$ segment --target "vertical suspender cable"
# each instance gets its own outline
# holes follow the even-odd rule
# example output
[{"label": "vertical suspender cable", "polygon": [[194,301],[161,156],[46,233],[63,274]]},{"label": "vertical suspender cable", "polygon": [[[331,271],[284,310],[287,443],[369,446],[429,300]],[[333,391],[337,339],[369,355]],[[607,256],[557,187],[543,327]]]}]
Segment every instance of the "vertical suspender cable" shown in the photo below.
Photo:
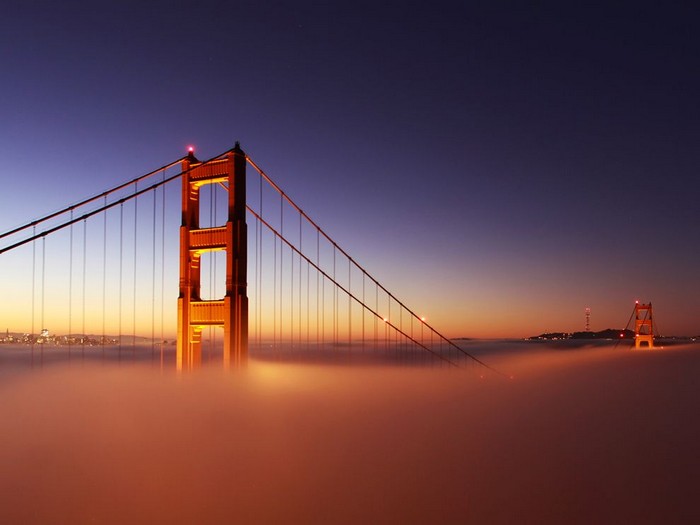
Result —
[{"label": "vertical suspender cable", "polygon": [[290,315],[290,325],[289,344],[290,352],[293,347],[294,339],[294,251],[290,249]]},{"label": "vertical suspender cable", "polygon": [[311,266],[307,260],[306,265],[306,349],[309,350],[309,345],[311,341]]},{"label": "vertical suspender cable", "polygon": [[[160,365],[162,370],[164,363],[164,309],[165,257],[165,232],[166,210],[166,185],[162,184],[162,200],[161,223],[161,298],[160,302],[161,308],[160,317]],[[162,180],[165,181],[165,169],[162,176]]]},{"label": "vertical suspender cable", "polygon": [[[352,299],[350,295],[348,295],[348,343],[351,344],[352,342]],[[348,260],[348,290],[352,293],[351,282],[351,262],[352,261]]]},{"label": "vertical suspender cable", "polygon": [[[298,281],[299,285],[298,302],[299,309],[298,310],[298,333],[299,347],[301,347],[302,329],[302,311],[301,313],[302,305],[302,259],[299,255],[299,272]],[[302,253],[303,242],[302,233],[302,216],[303,215],[299,214],[299,252]]]},{"label": "vertical suspender cable", "polygon": [[273,348],[276,352],[277,348],[277,238],[273,236]]},{"label": "vertical suspender cable", "polygon": [[[33,354],[35,338],[35,300],[36,292],[35,288],[36,276],[36,243],[35,239],[32,243],[32,290],[31,313],[31,335],[32,357],[33,359]],[[36,226],[33,226],[33,238],[36,234]]]},{"label": "vertical suspender cable", "polygon": [[134,243],[133,266],[133,295],[132,328],[132,357],[135,352],[136,342],[136,321],[137,291],[137,252],[138,212],[138,202],[136,194],[138,190],[138,182],[135,182],[134,188],[135,194],[134,199]]},{"label": "vertical suspender cable", "polygon": [[326,311],[325,306],[325,280],[326,282],[325,276],[322,276],[321,281],[321,343],[324,350],[325,350],[325,341],[326,337],[325,326]]},{"label": "vertical suspender cable", "polygon": [[[69,270],[68,289],[69,287],[68,296],[68,337],[67,335],[68,343],[68,353],[69,361],[71,358],[71,351],[72,341],[71,337],[72,329],[72,288],[73,266],[73,224],[71,224],[69,231]],[[73,221],[73,209],[70,212],[70,220]]]},{"label": "vertical suspender cable", "polygon": [[[319,299],[320,285],[319,287],[320,272],[316,271],[316,336],[316,344],[317,350],[319,343],[320,320],[319,313],[320,303]],[[320,232],[318,228],[316,230],[316,266],[320,268]]]},{"label": "vertical suspender cable", "polygon": [[[389,323],[387,323],[387,329],[385,333],[386,335],[386,347],[387,351],[389,349],[390,335],[391,335]],[[388,300],[388,313],[387,318],[390,323],[392,319],[391,314],[391,296],[389,295],[387,296]]]},{"label": "vertical suspender cable", "polygon": [[153,193],[152,222],[152,261],[151,284],[152,295],[151,298],[151,314],[152,320],[151,325],[151,359],[153,362],[155,347],[155,311],[156,269],[156,224],[157,202],[157,190],[154,188]]},{"label": "vertical suspender cable", "polygon": [[[294,283],[295,279],[294,252],[290,247],[290,350],[294,345],[294,330],[295,324],[294,320],[295,298],[295,285]],[[298,314],[300,315],[300,311]]]},{"label": "vertical suspender cable", "polygon": [[282,313],[283,311],[282,305],[284,304],[284,257],[283,259],[284,251],[284,246],[281,241],[284,237],[284,198],[280,193],[280,234],[282,238],[280,241],[280,348],[283,344],[282,339],[282,327],[284,324],[284,317]]},{"label": "vertical suspender cable", "polygon": [[[333,323],[333,342],[336,346],[338,342],[338,325],[337,327],[338,319],[338,315],[337,308],[338,310],[337,297],[337,287],[335,284],[332,289]],[[333,244],[333,279],[334,283],[337,282],[336,271],[336,251],[335,244]]]},{"label": "vertical suspender cable", "polygon": [[84,358],[84,352],[86,340],[86,279],[87,247],[87,219],[84,219],[83,224],[83,252],[82,269],[83,273],[82,280],[82,322],[81,331],[82,333],[81,358]]},{"label": "vertical suspender cable", "polygon": [[[290,329],[289,334],[289,346],[290,352],[294,345],[294,252],[290,247],[290,281],[289,285],[290,289],[289,306],[290,304],[289,313],[289,325]],[[291,236],[291,232],[289,235]]]},{"label": "vertical suspender cable", "polygon": [[[103,261],[102,284],[102,337],[101,341],[102,349],[102,355],[104,358],[104,351],[106,343],[106,286],[107,246],[107,212],[105,209],[103,216]],[[105,195],[104,203],[105,207],[107,203],[107,198]]]},{"label": "vertical suspender cable", "polygon": [[[261,348],[262,326],[262,311],[263,292],[262,288],[263,278],[263,230],[259,220],[255,222],[259,227],[259,252],[257,260],[257,263],[259,267],[258,280],[258,300],[257,304],[258,314],[258,323],[259,327],[258,334],[258,348]],[[263,193],[262,175],[259,174],[259,206],[260,216],[263,217],[263,198],[262,191]]]},{"label": "vertical suspender cable", "polygon": [[42,237],[42,250],[41,273],[41,327],[42,335],[46,325],[45,320],[45,280],[46,244],[46,237]]},{"label": "vertical suspender cable", "polygon": [[366,305],[365,290],[365,275],[362,271],[362,301],[361,316],[362,314],[361,323],[361,347],[363,353],[365,349],[365,315],[364,306]]},{"label": "vertical suspender cable", "polygon": [[[395,352],[397,356],[400,355],[400,335],[398,330],[394,329],[393,328],[394,342],[394,346]],[[401,309],[401,305],[399,303],[398,307],[399,311],[399,319],[400,317]]]},{"label": "vertical suspender cable", "polygon": [[254,259],[255,259],[254,263],[253,282],[255,283],[254,304],[254,316],[253,314],[254,321],[253,325],[254,339],[257,343],[259,339],[259,319],[258,314],[259,292],[258,284],[259,278],[258,253],[259,253],[259,230],[260,228],[259,221],[255,218],[255,228]]},{"label": "vertical suspender cable", "polygon": [[[42,270],[41,281],[41,327],[42,335],[45,328],[45,320],[44,316],[45,312],[45,281],[46,243],[46,238],[44,235],[42,238]],[[43,338],[42,343],[40,347],[41,353],[41,362],[43,366]]]},{"label": "vertical suspender cable", "polygon": [[[374,351],[376,352],[378,349],[378,318],[374,315]],[[375,280],[375,312],[379,312],[378,286]]]},{"label": "vertical suspender cable", "polygon": [[307,284],[306,321],[306,349],[308,350],[310,342],[310,280],[310,265],[307,260],[306,266],[307,270],[306,280]]},{"label": "vertical suspender cable", "polygon": [[118,343],[119,359],[121,359],[122,341],[122,300],[123,256],[123,203],[120,203],[120,216],[119,239],[119,284],[118,313]]}]

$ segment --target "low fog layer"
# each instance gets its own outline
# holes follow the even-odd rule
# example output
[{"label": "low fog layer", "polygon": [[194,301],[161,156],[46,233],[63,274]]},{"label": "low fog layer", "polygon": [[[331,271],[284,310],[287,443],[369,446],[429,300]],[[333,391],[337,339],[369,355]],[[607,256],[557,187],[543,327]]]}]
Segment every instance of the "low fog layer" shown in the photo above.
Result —
[{"label": "low fog layer", "polygon": [[180,376],[141,364],[70,363],[14,373],[2,359],[0,425],[0,523],[13,523],[624,523],[688,523],[700,520],[697,488],[700,484],[700,410],[696,382],[700,374],[700,345],[636,352],[613,347],[560,350],[535,346],[494,354],[490,362],[515,378],[490,376],[482,380],[470,371],[408,367],[324,366],[253,361],[245,372],[227,374],[211,369]]}]

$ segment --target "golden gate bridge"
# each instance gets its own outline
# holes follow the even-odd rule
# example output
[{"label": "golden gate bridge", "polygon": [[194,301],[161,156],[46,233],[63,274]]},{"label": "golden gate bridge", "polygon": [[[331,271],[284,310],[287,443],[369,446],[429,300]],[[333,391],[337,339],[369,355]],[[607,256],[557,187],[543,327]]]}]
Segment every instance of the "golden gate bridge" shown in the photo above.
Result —
[{"label": "golden gate bridge", "polygon": [[[5,284],[4,321],[26,343],[43,351],[48,342],[83,354],[98,347],[121,356],[150,346],[152,356],[162,363],[170,359],[169,339],[176,333],[175,363],[178,369],[192,369],[204,362],[221,360],[225,367],[244,365],[250,354],[264,359],[282,355],[302,357],[353,355],[453,367],[475,366],[480,372],[500,373],[449,339],[387,289],[322,228],[236,143],[234,148],[201,162],[193,151],[169,164],[0,234],[0,266]],[[48,327],[64,336],[50,338]]]}]

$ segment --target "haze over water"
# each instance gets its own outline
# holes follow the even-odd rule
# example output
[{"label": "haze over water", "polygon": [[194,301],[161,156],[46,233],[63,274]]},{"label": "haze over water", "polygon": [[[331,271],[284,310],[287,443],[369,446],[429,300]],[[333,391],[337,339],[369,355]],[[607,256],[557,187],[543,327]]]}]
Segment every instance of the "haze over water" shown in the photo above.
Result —
[{"label": "haze over water", "polygon": [[632,352],[621,346],[566,348],[536,344],[492,344],[479,356],[515,379],[490,376],[482,380],[472,370],[378,365],[341,366],[252,359],[247,370],[227,373],[213,367],[182,375],[145,363],[65,359],[32,369],[14,353],[0,347],[1,435],[0,523],[691,523],[700,517],[695,495],[700,464],[696,452],[700,431],[695,379],[700,371],[700,344]]}]

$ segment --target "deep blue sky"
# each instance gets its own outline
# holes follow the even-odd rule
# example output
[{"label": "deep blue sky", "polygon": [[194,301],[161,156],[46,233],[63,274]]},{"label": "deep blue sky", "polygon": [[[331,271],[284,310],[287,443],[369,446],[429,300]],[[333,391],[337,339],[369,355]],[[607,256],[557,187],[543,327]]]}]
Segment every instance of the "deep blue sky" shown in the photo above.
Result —
[{"label": "deep blue sky", "polygon": [[3,230],[173,160],[192,142],[204,159],[231,147],[235,139],[314,218],[399,297],[453,336],[527,336],[546,330],[581,330],[584,307],[591,307],[593,329],[624,326],[635,299],[653,302],[662,332],[700,334],[698,165],[700,128],[697,15],[690,9],[643,3],[573,7],[557,2],[306,3],[302,2],[143,2],[19,2],[4,7],[0,22],[0,149],[4,192],[18,197],[4,203],[0,218]]}]

